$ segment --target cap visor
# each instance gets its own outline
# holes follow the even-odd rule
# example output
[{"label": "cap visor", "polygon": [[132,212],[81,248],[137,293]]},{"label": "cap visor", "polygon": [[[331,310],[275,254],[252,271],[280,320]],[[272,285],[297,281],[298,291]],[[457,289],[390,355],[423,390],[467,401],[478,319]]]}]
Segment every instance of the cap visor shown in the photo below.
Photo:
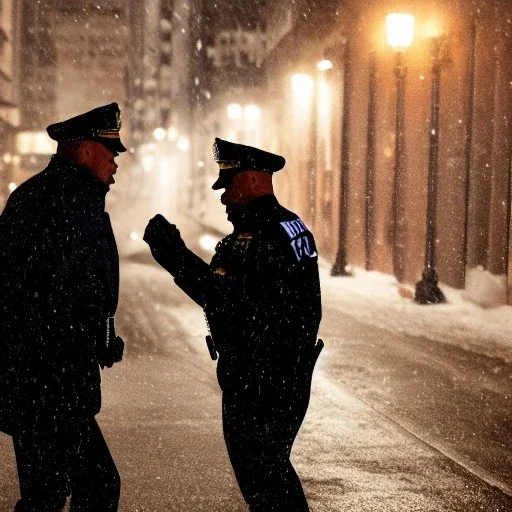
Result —
[{"label": "cap visor", "polygon": [[218,190],[224,188],[226,188],[226,179],[222,177],[219,177],[214,183],[212,186],[213,191],[214,190]]},{"label": "cap visor", "polygon": [[99,138],[95,139],[102,143],[105,147],[111,151],[119,153],[125,152],[127,151],[126,147],[122,144],[120,139],[110,138]]},{"label": "cap visor", "polygon": [[219,177],[212,186],[213,191],[218,189],[227,188],[233,180],[236,174],[240,173],[244,169],[236,168],[231,168],[227,169],[221,169],[219,172]]}]

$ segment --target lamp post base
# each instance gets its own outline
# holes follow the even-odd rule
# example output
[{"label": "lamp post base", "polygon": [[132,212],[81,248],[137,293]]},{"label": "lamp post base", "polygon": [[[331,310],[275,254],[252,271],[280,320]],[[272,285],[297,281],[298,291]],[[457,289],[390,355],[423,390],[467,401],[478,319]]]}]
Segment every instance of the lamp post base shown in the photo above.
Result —
[{"label": "lamp post base", "polygon": [[446,301],[445,297],[438,285],[438,280],[436,271],[432,268],[426,268],[422,275],[422,280],[416,283],[414,301],[420,304],[436,304],[445,303]]},{"label": "lamp post base", "polygon": [[344,258],[337,257],[335,262],[331,270],[331,276],[349,277],[353,275],[352,274],[349,269],[348,271],[348,266]]}]

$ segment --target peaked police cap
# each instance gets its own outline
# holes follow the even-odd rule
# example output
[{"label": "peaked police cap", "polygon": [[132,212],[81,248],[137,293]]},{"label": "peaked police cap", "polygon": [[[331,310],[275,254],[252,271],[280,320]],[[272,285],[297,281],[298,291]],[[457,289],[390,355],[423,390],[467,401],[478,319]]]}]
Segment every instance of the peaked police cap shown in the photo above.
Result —
[{"label": "peaked police cap", "polygon": [[120,136],[121,121],[120,118],[120,110],[117,103],[112,103],[94,109],[85,113],[61,122],[53,124],[47,127],[48,134],[54,141],[61,142],[79,140],[95,140],[102,143],[110,150],[118,153],[126,151],[125,146],[121,143]]},{"label": "peaked police cap", "polygon": [[282,156],[268,152],[262,150],[254,147],[238,144],[223,140],[216,137],[213,146],[213,155],[215,160],[219,165],[219,177],[212,187],[213,190],[224,188],[229,185],[234,176],[239,173],[246,170],[259,170],[272,173],[281,170],[285,164],[285,160]]}]

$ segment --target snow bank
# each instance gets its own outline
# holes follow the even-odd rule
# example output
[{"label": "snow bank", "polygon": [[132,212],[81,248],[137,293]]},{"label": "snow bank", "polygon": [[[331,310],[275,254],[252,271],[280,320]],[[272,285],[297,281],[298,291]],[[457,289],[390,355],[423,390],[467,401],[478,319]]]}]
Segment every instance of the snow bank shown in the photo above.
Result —
[{"label": "snow bank", "polygon": [[[324,308],[331,308],[349,314],[358,320],[388,330],[451,344],[473,351],[512,362],[512,306],[502,305],[492,308],[488,307],[499,302],[499,295],[495,290],[500,289],[501,278],[491,280],[483,271],[478,270],[470,274],[470,286],[466,291],[457,290],[442,284],[440,286],[449,303],[437,305],[419,305],[412,300],[413,288],[399,285],[393,276],[376,272],[367,272],[358,268],[353,269],[353,277],[331,277],[329,266],[322,264],[320,271],[321,276]],[[486,306],[485,308],[469,300],[470,298]]]}]

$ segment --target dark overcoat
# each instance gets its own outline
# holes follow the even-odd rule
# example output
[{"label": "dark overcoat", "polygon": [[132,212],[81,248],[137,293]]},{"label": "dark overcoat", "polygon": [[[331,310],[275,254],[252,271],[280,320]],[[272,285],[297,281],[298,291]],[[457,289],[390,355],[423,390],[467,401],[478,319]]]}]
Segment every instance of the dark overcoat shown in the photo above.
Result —
[{"label": "dark overcoat", "polygon": [[233,233],[220,241],[209,266],[185,248],[175,273],[175,283],[204,308],[213,340],[219,355],[217,371],[219,382],[224,391],[234,391],[261,384],[294,389],[300,380],[310,380],[315,357],[313,353],[321,317],[321,299],[316,246],[312,234],[297,215],[282,207],[272,193],[253,201],[243,208],[232,213],[229,217],[234,227]]},{"label": "dark overcoat", "polygon": [[101,403],[99,362],[106,338],[106,318],[115,312],[118,300],[119,266],[117,249],[108,214],[104,211],[107,186],[98,181],[88,172],[55,155],[46,169],[25,182],[12,193],[0,218],[0,380],[1,421],[4,431],[43,416],[93,415],[99,412]]}]

